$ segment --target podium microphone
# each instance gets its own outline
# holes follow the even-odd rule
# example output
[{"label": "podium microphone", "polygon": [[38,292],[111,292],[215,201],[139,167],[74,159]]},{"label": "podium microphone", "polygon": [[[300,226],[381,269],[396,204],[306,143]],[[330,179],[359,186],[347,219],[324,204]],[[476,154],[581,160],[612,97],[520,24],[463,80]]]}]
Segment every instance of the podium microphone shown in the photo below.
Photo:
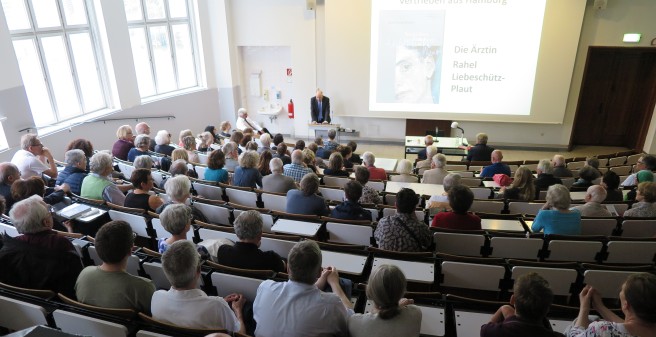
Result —
[{"label": "podium microphone", "polygon": [[460,130],[461,132],[461,142],[463,146],[466,145],[463,141],[464,137],[464,129],[460,127],[458,122],[454,121],[453,123],[452,121],[451,127],[452,129],[456,129],[456,128]]}]

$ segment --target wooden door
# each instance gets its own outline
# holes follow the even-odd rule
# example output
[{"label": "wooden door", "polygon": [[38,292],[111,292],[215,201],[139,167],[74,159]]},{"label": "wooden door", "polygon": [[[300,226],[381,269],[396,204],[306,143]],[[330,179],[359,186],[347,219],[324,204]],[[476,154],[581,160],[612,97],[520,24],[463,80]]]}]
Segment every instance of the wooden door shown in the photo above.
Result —
[{"label": "wooden door", "polygon": [[602,47],[590,47],[589,51],[570,143],[570,148],[577,145],[622,146],[638,150],[642,149],[656,99],[656,50],[644,48]]}]

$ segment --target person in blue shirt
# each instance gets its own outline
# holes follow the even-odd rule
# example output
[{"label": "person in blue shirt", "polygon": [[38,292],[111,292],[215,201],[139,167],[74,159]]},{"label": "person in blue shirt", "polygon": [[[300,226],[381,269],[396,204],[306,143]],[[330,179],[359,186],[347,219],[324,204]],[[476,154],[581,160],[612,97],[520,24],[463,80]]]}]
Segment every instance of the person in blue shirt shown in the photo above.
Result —
[{"label": "person in blue shirt", "polygon": [[549,187],[547,193],[546,202],[538,213],[530,229],[534,232],[544,231],[544,234],[577,235],[581,235],[581,215],[579,211],[575,209],[571,210],[569,209],[571,201],[569,190],[563,185],[557,184]]},{"label": "person in blue shirt", "polygon": [[496,174],[504,174],[511,177],[511,171],[508,165],[502,163],[503,156],[501,150],[494,150],[491,155],[492,165],[487,166],[482,169],[480,176],[482,178],[492,178]]}]

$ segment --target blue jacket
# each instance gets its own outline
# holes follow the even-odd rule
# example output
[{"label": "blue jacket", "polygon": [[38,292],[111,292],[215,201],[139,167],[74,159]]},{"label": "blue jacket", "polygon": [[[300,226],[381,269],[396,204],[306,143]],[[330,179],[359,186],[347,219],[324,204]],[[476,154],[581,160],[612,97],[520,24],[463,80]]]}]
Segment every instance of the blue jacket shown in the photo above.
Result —
[{"label": "blue jacket", "polygon": [[55,185],[61,185],[64,183],[69,184],[71,192],[77,195],[81,195],[81,188],[82,182],[87,175],[86,171],[73,166],[66,166],[59,174]]},{"label": "blue jacket", "polygon": [[372,215],[370,211],[363,208],[359,203],[355,203],[347,200],[341,204],[337,205],[331,212],[330,217],[339,219],[350,220],[372,220]]}]

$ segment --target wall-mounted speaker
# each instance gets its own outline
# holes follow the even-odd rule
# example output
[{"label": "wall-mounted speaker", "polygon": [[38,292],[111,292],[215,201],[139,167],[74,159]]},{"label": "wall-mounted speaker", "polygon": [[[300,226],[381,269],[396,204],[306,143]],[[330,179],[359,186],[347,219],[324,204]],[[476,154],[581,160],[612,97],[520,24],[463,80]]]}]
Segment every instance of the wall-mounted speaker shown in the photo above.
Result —
[{"label": "wall-mounted speaker", "polygon": [[316,0],[306,0],[306,10],[312,11],[315,10],[316,6]]}]

